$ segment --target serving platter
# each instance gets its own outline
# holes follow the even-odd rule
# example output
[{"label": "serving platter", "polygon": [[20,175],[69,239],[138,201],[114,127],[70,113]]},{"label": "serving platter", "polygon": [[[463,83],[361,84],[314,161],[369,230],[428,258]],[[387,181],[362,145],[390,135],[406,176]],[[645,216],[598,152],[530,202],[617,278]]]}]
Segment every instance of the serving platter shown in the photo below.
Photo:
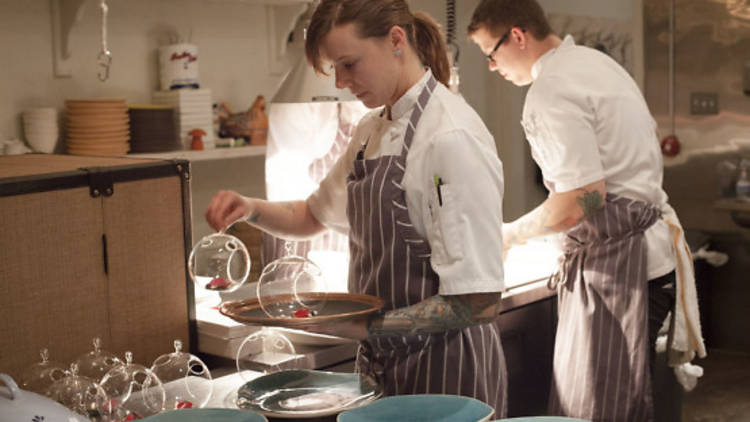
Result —
[{"label": "serving platter", "polygon": [[320,417],[338,414],[343,411],[367,405],[382,396],[382,390],[372,378],[352,373],[340,373],[312,370],[286,370],[265,375],[248,382],[239,388],[237,395],[237,408],[249,410],[271,417],[295,419]]},{"label": "serving platter", "polygon": [[326,301],[317,314],[304,317],[294,317],[292,313],[287,317],[269,317],[263,310],[257,297],[242,300],[223,303],[219,309],[222,314],[242,323],[293,328],[345,321],[359,318],[378,311],[383,307],[384,301],[376,296],[348,293],[306,293],[295,295],[283,295],[271,296],[263,298],[265,304],[287,303],[291,304],[300,302],[314,305],[317,300]]}]

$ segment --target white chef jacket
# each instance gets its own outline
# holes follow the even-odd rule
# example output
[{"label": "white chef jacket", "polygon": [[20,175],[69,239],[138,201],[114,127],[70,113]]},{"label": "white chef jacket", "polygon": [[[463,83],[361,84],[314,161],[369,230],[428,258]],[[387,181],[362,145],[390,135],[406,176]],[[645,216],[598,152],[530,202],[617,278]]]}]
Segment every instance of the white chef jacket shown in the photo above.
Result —
[{"label": "white chef jacket", "polygon": [[[430,259],[431,265],[440,278],[439,295],[449,295],[504,291],[502,257],[502,218],[503,174],[493,138],[477,114],[463,99],[438,83],[417,127],[407,158],[403,182],[409,217],[417,232],[429,242],[432,252]],[[364,159],[401,154],[405,131],[417,98],[432,73],[428,69],[424,76],[399,99],[390,110],[391,120],[384,108],[375,109],[362,118],[346,151],[336,163],[318,189],[309,196],[307,201],[313,215],[325,226],[344,233],[349,232],[349,222],[346,215],[347,195],[347,180],[357,154],[365,144]],[[438,197],[434,176],[442,178],[441,192],[442,206]]]},{"label": "white chef jacket", "polygon": [[[607,192],[656,204],[666,212],[672,210],[667,203],[667,196],[662,188],[663,166],[656,130],[656,124],[636,83],[622,67],[608,56],[594,49],[577,45],[569,34],[558,47],[545,53],[532,67],[533,82],[526,96],[522,121],[533,156],[541,169],[549,189],[554,192],[566,192],[603,179]],[[648,280],[667,274],[676,267],[667,225],[661,218],[645,232],[648,255]]]}]

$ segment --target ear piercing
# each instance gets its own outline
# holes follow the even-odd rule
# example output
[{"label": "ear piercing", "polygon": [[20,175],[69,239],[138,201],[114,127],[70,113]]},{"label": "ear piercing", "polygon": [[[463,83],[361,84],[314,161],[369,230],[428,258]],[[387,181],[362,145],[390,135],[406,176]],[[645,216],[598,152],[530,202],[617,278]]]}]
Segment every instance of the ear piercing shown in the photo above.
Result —
[{"label": "ear piercing", "polygon": [[398,49],[395,51],[395,55],[399,57],[402,56],[402,52],[401,49]]}]

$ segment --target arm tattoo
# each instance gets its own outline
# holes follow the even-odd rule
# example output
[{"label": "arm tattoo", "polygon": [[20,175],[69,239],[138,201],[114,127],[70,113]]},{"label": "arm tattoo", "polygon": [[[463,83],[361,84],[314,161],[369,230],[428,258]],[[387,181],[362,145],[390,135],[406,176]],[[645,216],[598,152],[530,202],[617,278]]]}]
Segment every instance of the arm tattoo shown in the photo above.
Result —
[{"label": "arm tattoo", "polygon": [[260,212],[256,211],[254,211],[250,216],[248,219],[251,223],[257,223],[260,217]]},{"label": "arm tattoo", "polygon": [[446,296],[436,295],[414,305],[389,311],[382,315],[371,320],[369,330],[370,336],[384,336],[434,333],[463,328],[493,320],[496,316],[499,308],[499,293],[490,293],[488,294],[477,294],[470,298],[466,295]]},{"label": "arm tattoo", "polygon": [[594,190],[589,192],[588,191],[584,191],[583,197],[578,197],[577,200],[579,205],[583,211],[585,217],[589,217],[599,211],[603,206],[603,199],[601,195],[598,191]]}]

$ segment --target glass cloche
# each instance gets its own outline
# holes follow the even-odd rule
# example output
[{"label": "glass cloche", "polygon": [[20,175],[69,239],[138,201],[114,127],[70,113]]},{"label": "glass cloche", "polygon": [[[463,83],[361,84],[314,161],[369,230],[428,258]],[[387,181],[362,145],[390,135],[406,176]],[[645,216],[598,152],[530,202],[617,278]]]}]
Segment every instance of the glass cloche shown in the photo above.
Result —
[{"label": "glass cloche", "polygon": [[263,328],[246,337],[238,349],[236,357],[236,366],[241,378],[245,381],[250,381],[255,378],[252,372],[274,373],[282,370],[297,369],[300,365],[300,356],[296,353],[294,345],[286,336],[279,332],[268,328]]},{"label": "glass cloche", "polygon": [[328,290],[325,278],[320,268],[312,261],[304,257],[292,254],[291,245],[287,241],[286,246],[287,255],[271,262],[265,266],[260,276],[257,286],[257,295],[260,307],[269,318],[302,318],[316,315],[325,306]]},{"label": "glass cloche", "polygon": [[78,374],[78,368],[76,363],[72,363],[69,371],[66,376],[54,382],[48,389],[47,394],[50,398],[60,403],[69,409],[84,416],[92,421],[109,421],[110,410],[108,405],[109,401],[108,395],[97,382],[90,378]]},{"label": "glass cloche", "polygon": [[97,337],[93,339],[93,350],[80,356],[74,361],[77,365],[79,374],[97,381],[100,381],[107,372],[117,365],[122,363],[121,360],[111,353],[101,349],[101,339]]},{"label": "glass cloche", "polygon": [[110,398],[109,404],[111,416],[114,421],[120,421],[138,419],[159,413],[164,410],[166,395],[161,381],[150,369],[133,362],[132,352],[127,351],[125,355],[125,362],[118,365],[111,369],[101,380],[101,386]]},{"label": "glass cloche", "polygon": [[249,253],[244,243],[234,236],[220,232],[205,236],[195,245],[190,255],[188,262],[189,275],[199,288],[211,291],[228,292],[234,291],[244,284],[250,273],[251,262]]},{"label": "glass cloche", "polygon": [[22,389],[43,395],[47,394],[50,386],[55,382],[66,376],[67,373],[62,364],[55,362],[49,360],[49,350],[45,348],[40,350],[41,362],[35,363],[22,373],[20,385]]},{"label": "glass cloche", "polygon": [[213,386],[209,369],[199,358],[189,353],[181,352],[182,344],[181,340],[174,340],[175,351],[158,357],[151,367],[151,371],[162,381],[166,396],[165,410],[189,408],[203,408],[210,400],[213,390]]}]

